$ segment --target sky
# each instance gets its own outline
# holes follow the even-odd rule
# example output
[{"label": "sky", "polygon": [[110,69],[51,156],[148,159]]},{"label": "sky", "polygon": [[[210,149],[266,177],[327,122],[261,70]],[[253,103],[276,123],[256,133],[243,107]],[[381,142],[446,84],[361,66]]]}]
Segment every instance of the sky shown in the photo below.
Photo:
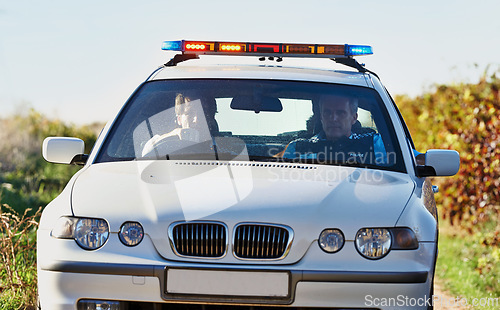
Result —
[{"label": "sky", "polygon": [[[392,95],[405,94],[414,97],[430,90],[434,84],[469,82],[475,83],[486,69],[497,70],[500,66],[500,0],[425,0],[415,1],[393,0],[372,0],[340,1],[336,0],[282,1],[263,0],[243,1],[232,0],[148,1],[113,0],[103,1],[88,0],[84,1],[52,0],[46,1],[0,0],[0,119],[32,108],[51,118],[77,124],[108,121],[113,117],[139,84],[144,81],[154,69],[168,61],[174,54],[160,50],[164,40],[203,40],[292,43],[355,44],[372,45],[375,54],[358,59],[377,74]],[[323,62],[321,66],[337,68],[333,62]],[[258,60],[251,58],[243,62],[259,64]],[[215,61],[209,56],[201,57],[204,62]]]}]

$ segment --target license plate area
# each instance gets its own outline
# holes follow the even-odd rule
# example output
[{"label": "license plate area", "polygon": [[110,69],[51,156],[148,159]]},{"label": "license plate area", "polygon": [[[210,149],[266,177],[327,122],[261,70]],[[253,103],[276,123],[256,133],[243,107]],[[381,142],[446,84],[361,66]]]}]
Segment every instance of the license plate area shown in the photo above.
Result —
[{"label": "license plate area", "polygon": [[165,291],[167,298],[192,300],[209,299],[214,301],[235,300],[243,300],[248,299],[253,302],[259,300],[268,301],[273,300],[282,302],[290,299],[290,287],[291,277],[289,272],[281,271],[228,270],[172,268],[166,268]]}]

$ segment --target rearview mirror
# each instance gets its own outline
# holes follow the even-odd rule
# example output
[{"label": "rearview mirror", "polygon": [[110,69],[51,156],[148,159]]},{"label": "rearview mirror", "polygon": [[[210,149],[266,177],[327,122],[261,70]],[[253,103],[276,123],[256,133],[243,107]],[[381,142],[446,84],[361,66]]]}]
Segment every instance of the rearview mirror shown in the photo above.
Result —
[{"label": "rearview mirror", "polygon": [[271,112],[281,112],[283,109],[281,102],[278,98],[273,97],[259,96],[245,95],[237,96],[233,98],[230,105],[231,109],[237,110],[241,110],[254,111],[256,114],[262,111]]}]

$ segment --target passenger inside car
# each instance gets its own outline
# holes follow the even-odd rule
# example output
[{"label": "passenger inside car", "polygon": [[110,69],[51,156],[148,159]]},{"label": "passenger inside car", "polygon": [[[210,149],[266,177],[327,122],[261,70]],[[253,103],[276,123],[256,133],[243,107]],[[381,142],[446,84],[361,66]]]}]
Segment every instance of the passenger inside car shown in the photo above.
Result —
[{"label": "passenger inside car", "polygon": [[[181,127],[180,129],[192,128],[202,132],[199,133],[212,136],[217,134],[219,130],[218,125],[215,119],[215,115],[217,111],[216,101],[213,97],[197,94],[193,94],[185,96],[182,94],[178,94],[175,100],[175,110],[178,123]],[[206,125],[208,128],[208,132],[206,132]]]},{"label": "passenger inside car", "polygon": [[[142,157],[147,157],[155,149],[160,147],[161,144],[164,149],[168,143],[172,152],[193,144],[212,140],[213,136],[218,135],[219,129],[215,116],[217,109],[215,98],[194,93],[188,95],[178,94],[175,99],[175,108],[176,120],[178,127],[167,133],[162,135],[155,135],[145,144],[142,153]],[[160,153],[170,153],[164,150]]]}]

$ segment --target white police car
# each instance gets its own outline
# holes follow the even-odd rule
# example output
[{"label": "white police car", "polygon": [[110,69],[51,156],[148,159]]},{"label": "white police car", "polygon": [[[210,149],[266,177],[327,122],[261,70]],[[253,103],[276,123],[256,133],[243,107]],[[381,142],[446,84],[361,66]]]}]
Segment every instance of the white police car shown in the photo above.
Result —
[{"label": "white police car", "polygon": [[[152,74],[133,94],[113,121],[106,126],[89,155],[83,154],[84,144],[77,138],[49,137],[43,143],[43,156],[49,162],[84,165],[64,190],[43,212],[38,232],[38,278],[41,309],[262,309],[270,306],[286,308],[424,309],[432,307],[432,287],[437,251],[437,218],[432,186],[427,177],[455,175],[459,168],[458,152],[446,150],[429,150],[423,154],[416,152],[408,130],[395,104],[375,74],[362,67],[353,57],[372,53],[370,46],[187,41],[171,41],[163,43],[163,50],[181,52]],[[254,56],[281,60],[286,57],[329,58],[358,70],[341,71],[286,67],[280,62],[275,65],[202,65],[193,60],[204,54]]]}]

